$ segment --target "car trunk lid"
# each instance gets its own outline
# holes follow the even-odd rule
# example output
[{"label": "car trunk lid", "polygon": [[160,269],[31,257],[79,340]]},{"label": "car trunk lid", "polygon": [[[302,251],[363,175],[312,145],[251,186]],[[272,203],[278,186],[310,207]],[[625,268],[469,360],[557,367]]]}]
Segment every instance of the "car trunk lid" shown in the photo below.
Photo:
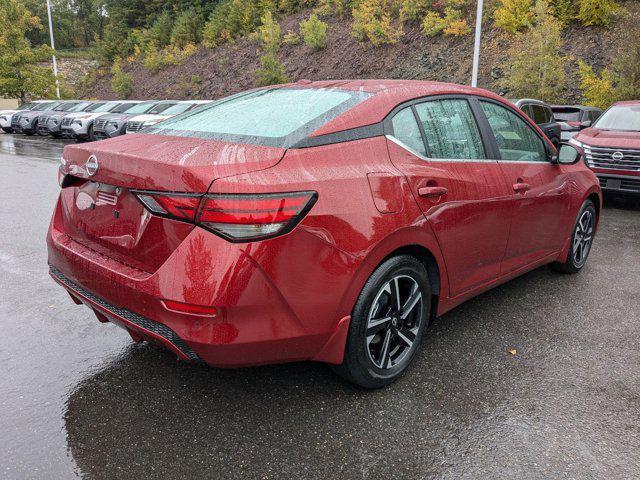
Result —
[{"label": "car trunk lid", "polygon": [[155,272],[195,226],[190,223],[151,215],[132,191],[139,190],[204,194],[215,179],[268,168],[278,163],[285,153],[284,149],[191,138],[154,135],[134,134],[94,143],[65,147],[61,170],[66,175],[61,195],[65,233],[78,242],[102,255],[115,259],[129,266],[148,272]]}]

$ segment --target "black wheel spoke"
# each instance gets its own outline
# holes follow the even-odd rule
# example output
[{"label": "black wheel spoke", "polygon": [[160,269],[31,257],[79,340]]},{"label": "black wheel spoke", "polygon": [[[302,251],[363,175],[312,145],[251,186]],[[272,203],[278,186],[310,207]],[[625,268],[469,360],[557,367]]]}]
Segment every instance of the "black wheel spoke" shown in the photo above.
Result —
[{"label": "black wheel spoke", "polygon": [[369,323],[366,334],[367,337],[374,335],[388,327],[390,320],[391,322],[391,317],[385,317],[380,319],[370,320]]},{"label": "black wheel spoke", "polygon": [[412,346],[414,342],[416,337],[415,333],[409,329],[405,328],[398,331],[398,337],[407,347],[411,347]]},{"label": "black wheel spoke", "polygon": [[421,299],[422,295],[418,287],[416,287],[415,291],[404,304],[401,311],[401,319],[406,319]]}]

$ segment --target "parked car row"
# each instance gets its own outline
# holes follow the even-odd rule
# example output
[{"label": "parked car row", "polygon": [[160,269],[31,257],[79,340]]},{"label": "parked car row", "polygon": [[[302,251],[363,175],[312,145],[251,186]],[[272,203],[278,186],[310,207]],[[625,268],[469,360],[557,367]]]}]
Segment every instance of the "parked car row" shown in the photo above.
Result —
[{"label": "parked car row", "polygon": [[49,135],[56,138],[66,137],[73,138],[79,141],[96,140],[118,136],[127,133],[133,133],[179,114],[209,103],[209,100],[149,100],[145,101],[135,100],[102,101],[70,100],[56,101],[40,100],[24,104],[17,109],[0,111],[0,128],[7,133],[22,133],[28,135]]},{"label": "parked car row", "polygon": [[557,148],[561,142],[566,142],[575,135],[582,129],[590,127],[595,121],[602,114],[602,110],[596,107],[592,107],[576,105],[549,105],[543,101],[535,99],[515,99],[511,101],[539,126]]}]

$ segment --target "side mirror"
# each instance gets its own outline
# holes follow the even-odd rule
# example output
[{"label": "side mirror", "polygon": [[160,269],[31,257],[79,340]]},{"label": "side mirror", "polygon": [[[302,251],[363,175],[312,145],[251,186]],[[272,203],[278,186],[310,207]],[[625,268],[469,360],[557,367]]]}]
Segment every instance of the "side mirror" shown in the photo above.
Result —
[{"label": "side mirror", "polygon": [[562,143],[559,149],[558,155],[555,163],[563,165],[571,165],[576,163],[580,160],[582,153],[574,146],[570,144]]},{"label": "side mirror", "polygon": [[588,120],[587,121],[581,122],[580,125],[580,129],[588,128],[592,125],[592,121]]}]

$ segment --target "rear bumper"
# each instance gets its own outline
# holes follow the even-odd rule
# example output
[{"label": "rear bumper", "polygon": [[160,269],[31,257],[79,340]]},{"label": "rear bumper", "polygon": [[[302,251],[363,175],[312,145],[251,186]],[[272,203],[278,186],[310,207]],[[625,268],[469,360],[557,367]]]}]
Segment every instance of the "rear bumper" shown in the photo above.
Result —
[{"label": "rear bumper", "polygon": [[200,358],[173,330],[162,324],[149,319],[123,308],[116,307],[89,292],[75,282],[65,276],[54,267],[50,267],[50,274],[53,279],[62,286],[77,300],[93,309],[100,320],[102,314],[110,321],[138,334],[142,337],[157,341],[176,353],[182,359],[198,363],[203,363]]},{"label": "rear bumper", "polygon": [[[47,238],[51,276],[76,298],[97,312],[99,319],[111,321],[143,338],[160,342],[183,359],[203,362],[216,367],[235,367],[305,360],[316,360],[341,364],[349,321],[338,311],[339,293],[352,277],[319,268],[317,272],[305,272],[307,278],[302,279],[302,271],[294,270],[317,262],[322,257],[330,265],[345,257],[316,237],[302,231],[262,244],[233,244],[196,227],[155,272],[144,272],[105,256],[75,241],[62,231],[62,205],[58,200]],[[218,315],[209,317],[177,312],[166,308],[162,300],[217,307]],[[300,266],[290,260],[292,255],[300,255]],[[252,257],[252,252],[259,253],[259,258]]]}]

